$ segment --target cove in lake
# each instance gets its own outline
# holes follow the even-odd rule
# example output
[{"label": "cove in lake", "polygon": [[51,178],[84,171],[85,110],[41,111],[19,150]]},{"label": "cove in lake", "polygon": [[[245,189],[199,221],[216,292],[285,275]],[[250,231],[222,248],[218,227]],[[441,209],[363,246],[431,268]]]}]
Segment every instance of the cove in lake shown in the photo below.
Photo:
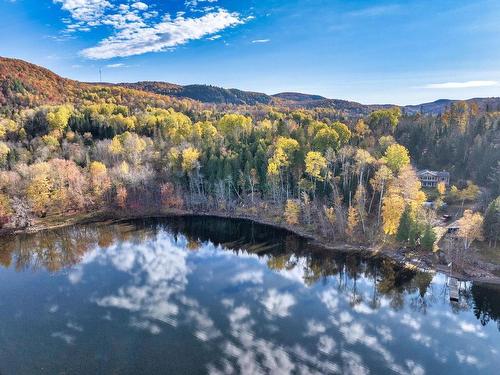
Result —
[{"label": "cove in lake", "polygon": [[188,217],[182,218],[141,220],[118,224],[82,225],[0,240],[0,346],[0,374],[115,373],[119,374],[270,373],[329,373],[496,374],[500,365],[500,291],[498,287],[462,282],[459,303],[450,303],[445,275],[408,270],[389,260],[356,254],[313,249],[306,241],[288,232],[240,220]]}]

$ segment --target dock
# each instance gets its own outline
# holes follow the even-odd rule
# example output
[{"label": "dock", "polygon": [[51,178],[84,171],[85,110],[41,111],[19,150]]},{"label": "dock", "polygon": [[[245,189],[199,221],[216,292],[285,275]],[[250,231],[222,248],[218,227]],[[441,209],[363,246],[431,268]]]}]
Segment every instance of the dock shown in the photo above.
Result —
[{"label": "dock", "polygon": [[459,286],[458,281],[456,278],[450,277],[448,282],[449,290],[449,295],[450,301],[453,301],[458,302],[459,298]]}]

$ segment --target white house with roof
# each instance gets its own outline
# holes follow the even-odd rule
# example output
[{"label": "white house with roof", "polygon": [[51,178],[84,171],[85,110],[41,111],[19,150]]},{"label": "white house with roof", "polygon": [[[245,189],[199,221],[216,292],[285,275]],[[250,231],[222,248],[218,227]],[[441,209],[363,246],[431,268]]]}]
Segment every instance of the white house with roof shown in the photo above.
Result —
[{"label": "white house with roof", "polygon": [[450,173],[446,171],[435,171],[424,169],[425,170],[417,171],[417,175],[420,180],[423,187],[436,187],[439,182],[444,182],[445,186],[449,186],[450,180]]}]

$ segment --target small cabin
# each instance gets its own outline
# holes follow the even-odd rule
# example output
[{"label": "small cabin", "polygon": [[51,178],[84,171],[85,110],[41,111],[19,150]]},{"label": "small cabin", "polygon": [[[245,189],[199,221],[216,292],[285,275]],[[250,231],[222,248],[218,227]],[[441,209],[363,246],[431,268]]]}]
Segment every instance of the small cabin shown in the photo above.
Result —
[{"label": "small cabin", "polygon": [[423,187],[429,188],[436,187],[438,183],[443,182],[448,188],[450,181],[450,173],[446,171],[434,171],[425,169],[417,172],[417,175],[420,180]]},{"label": "small cabin", "polygon": [[457,220],[448,225],[446,228],[448,234],[453,234],[457,233],[460,229],[460,227]]}]

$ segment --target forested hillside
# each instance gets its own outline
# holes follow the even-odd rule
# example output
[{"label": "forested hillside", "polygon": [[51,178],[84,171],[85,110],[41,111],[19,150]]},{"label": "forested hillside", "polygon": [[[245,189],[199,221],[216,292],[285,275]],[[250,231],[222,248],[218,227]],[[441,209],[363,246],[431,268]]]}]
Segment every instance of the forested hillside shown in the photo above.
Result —
[{"label": "forested hillside", "polygon": [[[351,101],[327,98],[317,95],[289,92],[280,93],[272,95],[235,89],[226,89],[214,86],[204,85],[189,85],[183,86],[164,82],[144,81],[135,83],[121,83],[117,86],[130,88],[163,95],[168,95],[179,98],[187,98],[210,104],[241,105],[271,105],[280,107],[313,109],[320,108],[327,108],[335,110],[347,116],[369,115],[372,111],[394,107],[394,105],[380,104],[366,105]],[[409,114],[440,115],[450,109],[452,105],[457,105],[461,101],[442,99],[434,102],[415,105],[408,105],[400,107],[402,112]],[[500,97],[493,98],[474,98],[466,101],[467,105],[476,108],[480,112],[500,112]],[[116,85],[110,84],[105,84],[111,86]]]},{"label": "forested hillside", "polygon": [[[480,111],[476,106],[462,102],[454,104],[440,116],[406,115],[397,107],[381,109],[356,116],[329,108],[313,109],[266,105],[218,106],[143,91],[121,87],[79,83],[61,78],[41,68],[15,60],[1,59],[0,64],[1,103],[0,118],[0,223],[9,226],[29,226],[36,217],[107,209],[134,212],[148,209],[189,210],[197,212],[235,212],[257,216],[264,216],[309,228],[328,238],[363,242],[384,236],[389,239],[396,236],[400,242],[431,248],[434,241],[431,228],[437,212],[422,208],[426,195],[416,175],[416,168],[448,169],[452,174],[452,187],[446,199],[463,201],[477,198],[477,185],[484,186],[488,202],[499,194],[500,174],[500,113]],[[499,234],[493,231],[485,235],[490,238]]]},{"label": "forested hillside", "polygon": [[262,93],[249,92],[236,89],[226,89],[218,87],[206,85],[189,85],[183,86],[160,82],[138,82],[136,83],[123,83],[118,85],[121,86],[155,93],[163,95],[168,95],[180,98],[188,98],[206,103],[221,104],[244,105],[270,104],[274,104],[278,102],[272,97]]}]

